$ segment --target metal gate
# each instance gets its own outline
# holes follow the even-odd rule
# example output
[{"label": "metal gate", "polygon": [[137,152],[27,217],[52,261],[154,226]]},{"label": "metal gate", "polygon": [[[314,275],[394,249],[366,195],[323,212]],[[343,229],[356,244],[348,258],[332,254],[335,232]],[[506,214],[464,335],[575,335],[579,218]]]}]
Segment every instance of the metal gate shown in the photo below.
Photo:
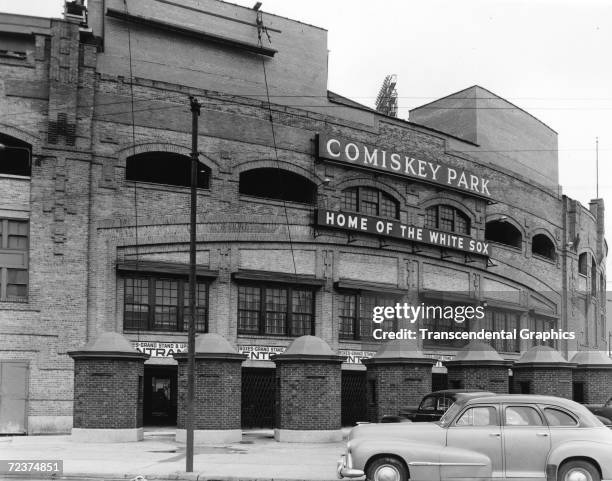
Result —
[{"label": "metal gate", "polygon": [[367,406],[367,371],[355,371],[343,370],[341,374],[341,421],[343,426],[350,426],[354,425],[359,421],[368,421]]},{"label": "metal gate", "polygon": [[242,368],[242,428],[274,428],[275,419],[276,369]]}]

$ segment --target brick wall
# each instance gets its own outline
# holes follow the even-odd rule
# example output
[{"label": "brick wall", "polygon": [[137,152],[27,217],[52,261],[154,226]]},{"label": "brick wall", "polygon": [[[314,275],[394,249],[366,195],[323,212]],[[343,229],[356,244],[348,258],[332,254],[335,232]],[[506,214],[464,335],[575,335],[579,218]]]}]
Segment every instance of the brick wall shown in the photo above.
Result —
[{"label": "brick wall", "polygon": [[76,359],[75,363],[74,398],[74,428],[103,429],[122,429],[143,427],[143,414],[142,410],[144,361],[117,359]]},{"label": "brick wall", "polygon": [[277,363],[276,414],[277,418],[276,427],[282,429],[305,430],[335,430],[341,428],[341,368],[339,363],[307,362],[294,362],[285,361]]},{"label": "brick wall", "polygon": [[509,393],[509,386],[508,367],[500,366],[447,366],[449,386],[455,386],[461,389],[470,389],[489,391],[500,394]]},{"label": "brick wall", "polygon": [[602,404],[608,401],[612,396],[612,369],[608,368],[583,368],[577,367],[573,373],[573,381],[583,383],[583,389],[584,399],[581,401],[588,404]]},{"label": "brick wall", "polygon": [[[195,404],[194,410],[195,414],[194,429],[202,430],[241,429],[241,362],[233,361],[196,359]],[[187,390],[187,361],[180,361],[178,368],[178,382],[177,427],[181,429],[186,429]]]},{"label": "brick wall", "polygon": [[521,382],[529,383],[530,390],[529,394],[534,394],[555,396],[562,397],[569,399],[573,398],[572,372],[571,368],[560,367],[556,368],[552,367],[531,367],[517,368],[516,365],[513,369],[513,393],[521,393]]},{"label": "brick wall", "polygon": [[424,366],[412,364],[367,364],[367,384],[368,414],[371,422],[379,422],[384,415],[398,415],[400,408],[419,404],[423,396],[431,391],[431,364]]}]

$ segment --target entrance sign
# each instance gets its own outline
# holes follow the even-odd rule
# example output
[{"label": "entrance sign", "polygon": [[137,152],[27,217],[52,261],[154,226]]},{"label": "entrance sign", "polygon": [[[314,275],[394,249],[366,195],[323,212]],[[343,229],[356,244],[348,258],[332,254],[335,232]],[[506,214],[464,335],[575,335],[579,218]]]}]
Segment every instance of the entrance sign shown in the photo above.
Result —
[{"label": "entrance sign", "polygon": [[284,352],[286,348],[281,346],[269,346],[247,345],[238,345],[238,352],[241,354],[246,354],[248,360],[269,361],[271,355],[280,354]]},{"label": "entrance sign", "polygon": [[358,232],[422,243],[491,257],[491,248],[488,242],[478,241],[470,237],[452,233],[440,231],[404,224],[396,220],[385,219],[354,213],[349,213],[322,209],[317,211],[317,226],[329,227],[349,231]]},{"label": "entrance sign", "polygon": [[[248,360],[269,361],[271,355],[283,353],[287,348],[280,346],[241,345],[238,345],[238,352],[241,354],[246,354]],[[361,364],[361,359],[369,358],[377,354],[373,351],[339,350],[339,355],[346,357],[345,364]]]},{"label": "entrance sign", "polygon": [[134,348],[141,353],[148,354],[152,357],[170,357],[174,354],[183,352],[187,352],[187,343],[164,342],[150,341],[141,341],[139,342],[133,342]]},{"label": "entrance sign", "polygon": [[323,134],[318,134],[318,158],[324,159],[399,176],[412,180],[430,183],[488,199],[492,198],[490,180],[457,167],[452,167],[438,162],[421,159],[414,153],[403,151],[396,151],[330,136]]},{"label": "entrance sign", "polygon": [[349,350],[345,350],[339,349],[339,355],[346,357],[345,364],[354,364],[361,365],[361,359],[367,359],[372,357],[377,353],[374,351],[365,351]]}]

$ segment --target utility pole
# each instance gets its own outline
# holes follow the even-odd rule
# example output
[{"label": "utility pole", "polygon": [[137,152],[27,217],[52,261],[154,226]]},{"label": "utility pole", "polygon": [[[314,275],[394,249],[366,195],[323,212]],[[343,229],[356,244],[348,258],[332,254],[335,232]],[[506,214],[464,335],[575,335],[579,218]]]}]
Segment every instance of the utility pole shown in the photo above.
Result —
[{"label": "utility pole", "polygon": [[193,472],[194,442],[194,409],[195,373],[196,299],[196,231],[197,209],[198,163],[198,118],[200,114],[200,104],[195,97],[190,97],[190,104],[192,115],[192,142],[191,165],[191,197],[190,220],[190,255],[189,288],[190,296],[189,300],[190,320],[188,328],[188,352],[187,395],[186,431],[186,472]]}]

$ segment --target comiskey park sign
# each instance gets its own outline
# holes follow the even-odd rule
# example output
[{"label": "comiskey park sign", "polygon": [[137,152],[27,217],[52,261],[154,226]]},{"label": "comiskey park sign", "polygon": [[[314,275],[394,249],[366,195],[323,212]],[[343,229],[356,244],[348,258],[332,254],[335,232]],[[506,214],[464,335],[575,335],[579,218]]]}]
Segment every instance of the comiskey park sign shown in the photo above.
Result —
[{"label": "comiskey park sign", "polygon": [[417,181],[430,183],[461,191],[476,196],[488,199],[492,197],[490,190],[490,180],[461,169],[452,167],[439,163],[421,159],[413,153],[394,151],[357,142],[343,139],[325,134],[317,134],[318,158],[352,165],[357,167],[377,170],[388,174],[401,176]]},{"label": "comiskey park sign", "polygon": [[370,234],[443,247],[486,256],[491,256],[491,248],[488,242],[479,241],[466,236],[408,225],[395,220],[383,219],[366,215],[321,209],[317,211],[317,225],[320,226]]}]

